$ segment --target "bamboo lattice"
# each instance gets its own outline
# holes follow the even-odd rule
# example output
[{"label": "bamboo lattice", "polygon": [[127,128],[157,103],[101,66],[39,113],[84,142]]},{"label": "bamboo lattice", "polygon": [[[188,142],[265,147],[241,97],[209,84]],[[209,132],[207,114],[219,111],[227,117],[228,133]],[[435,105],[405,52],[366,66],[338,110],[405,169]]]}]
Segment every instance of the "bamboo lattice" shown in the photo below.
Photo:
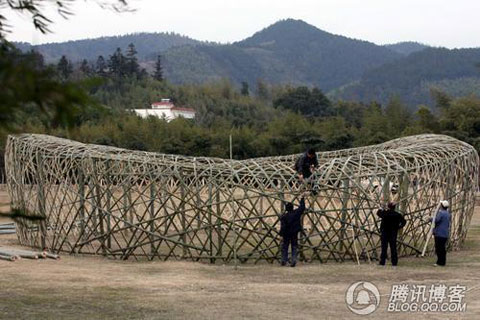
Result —
[{"label": "bamboo lattice", "polygon": [[[6,151],[7,184],[13,207],[29,217],[16,217],[18,239],[24,245],[77,254],[97,254],[122,259],[182,259],[214,262],[229,262],[235,259],[242,262],[277,261],[280,255],[279,217],[283,211],[284,201],[293,201],[296,206],[305,185],[298,182],[293,166],[297,155],[249,159],[241,161],[201,157],[190,157],[126,150],[107,146],[91,145],[45,135],[23,134],[9,136]],[[398,202],[397,210],[406,216],[407,224],[399,235],[399,255],[419,255],[425,243],[430,224],[424,219],[432,214],[440,200],[448,199],[451,204],[452,217],[450,249],[458,249],[465,238],[473,211],[478,179],[478,154],[472,146],[447,136],[437,135],[418,135],[394,140],[378,145],[330,152],[318,153],[320,167],[311,178],[319,192],[307,198],[307,211],[303,218],[303,228],[299,240],[299,259],[306,261],[378,260],[379,248],[379,222],[375,212],[380,205],[392,199]],[[431,254],[433,245],[431,241],[427,251]]]}]

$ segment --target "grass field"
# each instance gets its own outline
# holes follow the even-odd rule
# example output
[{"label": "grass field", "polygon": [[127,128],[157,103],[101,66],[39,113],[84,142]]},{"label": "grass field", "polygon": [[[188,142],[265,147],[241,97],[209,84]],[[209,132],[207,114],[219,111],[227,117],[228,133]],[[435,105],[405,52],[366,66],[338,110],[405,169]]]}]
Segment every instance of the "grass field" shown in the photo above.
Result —
[{"label": "grass field", "polygon": [[[233,319],[244,318],[267,319],[346,319],[365,318],[378,319],[388,317],[394,319],[480,319],[480,206],[475,212],[463,250],[447,254],[448,264],[445,268],[433,267],[434,257],[401,259],[398,268],[382,267],[365,263],[359,266],[353,263],[298,264],[297,268],[282,267],[268,264],[240,265],[236,271],[232,265],[212,265],[200,263],[167,261],[142,262],[109,260],[101,257],[62,256],[61,260],[41,260],[35,261],[24,259],[14,262],[0,261],[0,319]],[[466,312],[456,313],[398,313],[386,312],[391,286],[403,283],[408,284],[442,284],[449,285],[458,284],[468,287],[464,298],[467,305]],[[375,312],[367,316],[359,316],[349,311],[345,302],[345,294],[348,287],[356,281],[369,281],[377,285],[381,295],[380,305]],[[0,246],[18,246],[17,237],[10,235],[0,235]],[[9,202],[6,193],[0,189],[0,203]],[[0,218],[0,223],[7,222],[6,218]]]}]

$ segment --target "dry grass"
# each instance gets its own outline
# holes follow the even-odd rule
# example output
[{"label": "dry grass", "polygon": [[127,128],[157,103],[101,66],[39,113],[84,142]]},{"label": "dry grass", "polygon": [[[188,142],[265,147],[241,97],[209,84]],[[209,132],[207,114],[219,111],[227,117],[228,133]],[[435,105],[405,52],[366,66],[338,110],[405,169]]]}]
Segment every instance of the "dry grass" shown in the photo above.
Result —
[{"label": "dry grass", "polygon": [[[362,280],[371,281],[378,285],[382,298],[380,308],[367,318],[377,318],[408,319],[415,318],[442,319],[451,318],[480,319],[480,207],[477,206],[463,251],[448,254],[448,266],[444,268],[433,268],[433,257],[401,259],[399,267],[395,269],[391,267],[381,268],[375,265],[363,264],[359,266],[352,263],[299,264],[297,268],[283,268],[277,265],[241,265],[236,271],[232,265],[227,266],[187,262],[142,262],[109,260],[100,257],[64,256],[59,261],[47,260],[32,261],[24,259],[13,263],[0,260],[1,281],[0,300],[0,319],[104,319],[108,318],[127,319],[220,319],[243,318],[270,319],[326,319],[361,318],[347,310],[344,297],[346,289],[353,282]],[[446,284],[462,284],[471,290],[466,293],[467,312],[463,314],[415,313],[392,314],[385,311],[392,283],[429,284],[438,282]],[[0,245],[14,246],[18,243],[15,236],[0,236]],[[5,192],[0,191],[0,203],[6,200]],[[5,218],[0,218],[0,223],[6,222]]]}]

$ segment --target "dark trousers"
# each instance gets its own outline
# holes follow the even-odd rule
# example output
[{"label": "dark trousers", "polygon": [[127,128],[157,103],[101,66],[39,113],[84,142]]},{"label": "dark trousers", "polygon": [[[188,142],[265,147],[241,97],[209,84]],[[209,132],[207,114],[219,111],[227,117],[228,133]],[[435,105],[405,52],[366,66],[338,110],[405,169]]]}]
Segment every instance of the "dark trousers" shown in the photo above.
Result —
[{"label": "dark trousers", "polygon": [[288,251],[290,244],[291,246],[291,263],[294,264],[296,263],[297,254],[298,240],[298,233],[294,233],[296,234],[286,235],[283,237],[282,248],[282,263],[287,263],[288,261]]},{"label": "dark trousers", "polygon": [[444,266],[445,266],[446,262],[446,245],[448,238],[440,237],[435,237],[435,250],[437,257],[437,265]]},{"label": "dark trousers", "polygon": [[381,265],[385,265],[387,254],[388,246],[390,246],[391,256],[391,262],[393,266],[396,266],[398,262],[397,247],[397,233],[390,233],[382,232],[381,237],[381,252],[380,263]]}]

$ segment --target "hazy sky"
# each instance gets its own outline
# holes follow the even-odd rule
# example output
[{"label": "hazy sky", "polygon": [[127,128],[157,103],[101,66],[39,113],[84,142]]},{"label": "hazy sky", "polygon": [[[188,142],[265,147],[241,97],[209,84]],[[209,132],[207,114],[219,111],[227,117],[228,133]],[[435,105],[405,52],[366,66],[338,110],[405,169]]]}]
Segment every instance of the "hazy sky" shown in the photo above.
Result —
[{"label": "hazy sky", "polygon": [[6,37],[13,41],[26,41],[36,44],[48,42],[56,42],[138,32],[162,32],[173,31],[200,40],[207,40],[225,43],[241,40],[269,25],[281,19],[290,18],[301,19],[323,30],[333,33],[381,44],[403,41],[416,41],[436,46],[455,47],[480,47],[480,0],[279,0],[274,1],[256,0],[130,0],[132,7],[136,8],[136,12],[120,14],[102,9],[91,0],[86,2],[78,0],[74,8],[75,16],[65,20],[51,11],[48,16],[56,22],[52,26],[54,33],[45,36],[34,30],[28,17],[5,12],[13,31]]}]

